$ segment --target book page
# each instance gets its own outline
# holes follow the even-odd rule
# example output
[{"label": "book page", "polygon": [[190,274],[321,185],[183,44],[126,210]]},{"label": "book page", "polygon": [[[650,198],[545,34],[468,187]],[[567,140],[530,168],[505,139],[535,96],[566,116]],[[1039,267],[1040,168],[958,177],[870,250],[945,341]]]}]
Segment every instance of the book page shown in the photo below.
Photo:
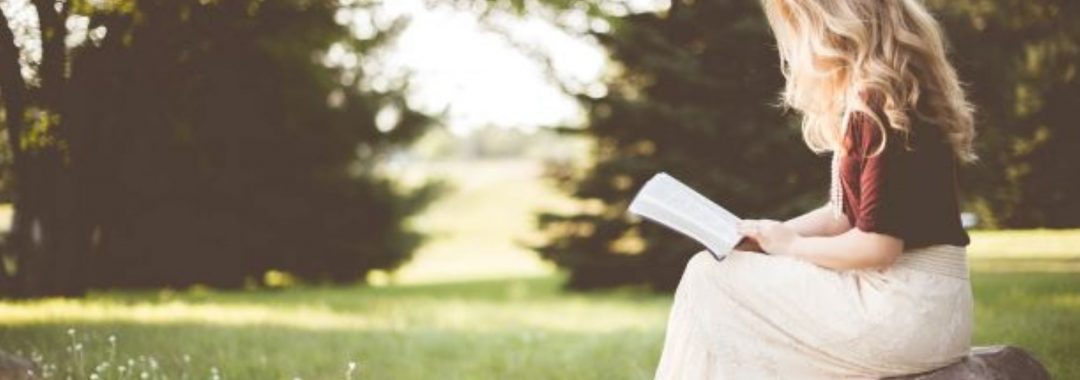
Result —
[{"label": "book page", "polygon": [[647,182],[634,198],[629,207],[630,212],[666,226],[701,243],[720,260],[731,251],[741,238],[736,229],[739,218],[694,190],[665,173],[659,173]]}]

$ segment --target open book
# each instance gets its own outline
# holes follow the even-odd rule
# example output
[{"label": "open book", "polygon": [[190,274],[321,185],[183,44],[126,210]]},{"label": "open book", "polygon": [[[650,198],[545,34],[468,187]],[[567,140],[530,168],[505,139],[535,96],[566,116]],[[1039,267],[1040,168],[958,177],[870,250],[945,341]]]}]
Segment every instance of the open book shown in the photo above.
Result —
[{"label": "open book", "polygon": [[630,212],[661,224],[687,236],[703,244],[717,260],[722,260],[738,244],[742,237],[736,230],[736,225],[740,219],[731,213],[666,173],[661,172],[657,174],[646,183],[629,205]]}]

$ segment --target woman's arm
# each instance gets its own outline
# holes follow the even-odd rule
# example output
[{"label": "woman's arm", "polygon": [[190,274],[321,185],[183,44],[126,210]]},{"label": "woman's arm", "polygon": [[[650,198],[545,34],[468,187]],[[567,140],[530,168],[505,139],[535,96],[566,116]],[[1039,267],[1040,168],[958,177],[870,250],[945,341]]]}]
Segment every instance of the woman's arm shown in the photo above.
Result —
[{"label": "woman's arm", "polygon": [[816,236],[833,236],[838,235],[852,228],[846,217],[837,218],[833,213],[831,205],[825,204],[824,206],[817,208],[802,215],[788,220],[783,223],[798,234],[805,237]]},{"label": "woman's arm", "polygon": [[788,248],[781,248],[789,254],[821,266],[836,269],[855,269],[885,267],[891,265],[900,255],[903,249],[903,240],[887,235],[862,231],[855,227],[842,234],[830,237],[799,237],[791,241]]},{"label": "woman's arm", "polygon": [[[788,220],[783,223],[799,235],[808,237],[817,236],[833,236],[838,235],[852,228],[846,218],[836,218],[833,213],[830,205],[828,204]],[[758,242],[753,237],[749,237],[739,243],[735,248],[742,251],[761,252],[765,251]]]},{"label": "woman's arm", "polygon": [[814,236],[808,237],[800,236],[795,230],[780,222],[767,220],[744,221],[740,226],[740,233],[752,238],[768,253],[780,255],[790,255],[813,263],[820,266],[839,270],[884,267],[892,264],[900,255],[903,250],[903,241],[890,235],[867,232],[854,228],[835,236]]}]

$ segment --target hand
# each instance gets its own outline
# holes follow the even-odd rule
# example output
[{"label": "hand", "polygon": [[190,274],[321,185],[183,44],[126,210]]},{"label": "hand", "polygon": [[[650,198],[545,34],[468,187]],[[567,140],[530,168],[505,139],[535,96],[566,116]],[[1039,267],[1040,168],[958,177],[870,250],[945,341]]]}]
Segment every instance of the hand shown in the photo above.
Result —
[{"label": "hand", "polygon": [[776,255],[781,255],[791,253],[791,248],[801,237],[792,229],[780,222],[771,220],[744,220],[738,224],[737,229],[739,233],[757,242],[764,252]]}]

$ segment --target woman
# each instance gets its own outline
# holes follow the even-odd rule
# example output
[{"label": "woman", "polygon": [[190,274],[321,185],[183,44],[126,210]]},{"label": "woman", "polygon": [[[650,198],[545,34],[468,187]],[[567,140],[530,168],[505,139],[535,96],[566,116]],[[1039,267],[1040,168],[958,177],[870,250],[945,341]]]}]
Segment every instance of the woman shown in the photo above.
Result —
[{"label": "woman", "polygon": [[957,361],[968,353],[972,330],[972,298],[965,251],[969,239],[960,222],[955,170],[959,164],[972,161],[973,111],[946,56],[940,27],[919,0],[762,0],[766,15],[777,40],[786,86],[781,96],[785,105],[802,113],[804,138],[811,150],[833,153],[833,177],[830,201],[823,207],[785,222],[762,220],[744,222],[739,228],[748,240],[721,262],[700,251],[689,261],[677,290],[656,378],[661,379],[797,379],[876,378],[929,371]]}]

